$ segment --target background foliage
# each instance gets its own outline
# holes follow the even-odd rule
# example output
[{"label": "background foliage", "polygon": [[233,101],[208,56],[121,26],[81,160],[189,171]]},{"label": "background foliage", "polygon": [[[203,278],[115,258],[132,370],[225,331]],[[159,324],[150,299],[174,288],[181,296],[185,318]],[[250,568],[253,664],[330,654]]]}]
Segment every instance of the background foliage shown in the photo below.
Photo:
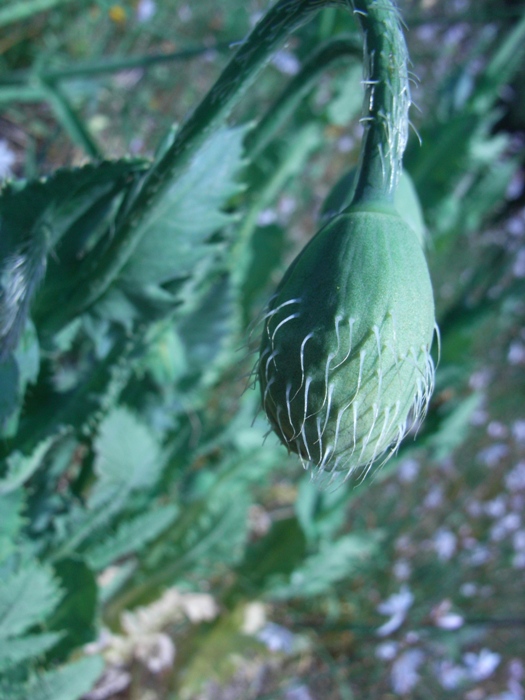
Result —
[{"label": "background foliage", "polygon": [[[426,421],[415,442],[408,438],[396,458],[366,482],[320,491],[268,431],[249,383],[258,331],[249,331],[286,265],[327,214],[323,202],[339,178],[355,165],[360,136],[361,66],[355,51],[356,29],[347,13],[327,9],[290,38],[237,108],[229,124],[210,134],[187,170],[173,181],[140,224],[145,235],[112,284],[93,304],[82,305],[83,294],[98,280],[96,264],[152,162],[158,162],[172,141],[177,125],[202,97],[267,3],[152,1],[114,4],[100,0],[8,1],[0,11],[0,167],[5,180],[0,199],[0,431],[0,698],[66,700],[116,698],[420,698],[432,697],[519,700],[524,694],[525,450],[525,367],[524,6],[518,2],[402,2],[414,72],[414,128],[405,161],[422,209],[441,332],[437,389]],[[343,31],[347,45],[325,70],[299,81],[311,52]],[[299,97],[277,124],[262,117],[276,113],[280,91]]]}]

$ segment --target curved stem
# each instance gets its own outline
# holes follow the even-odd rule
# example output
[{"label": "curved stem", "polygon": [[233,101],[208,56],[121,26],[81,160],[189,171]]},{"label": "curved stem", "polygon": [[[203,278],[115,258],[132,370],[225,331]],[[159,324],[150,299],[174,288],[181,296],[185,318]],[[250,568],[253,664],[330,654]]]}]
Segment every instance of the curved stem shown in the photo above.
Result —
[{"label": "curved stem", "polygon": [[362,120],[365,128],[360,157],[360,166],[353,204],[387,199],[391,201],[396,189],[402,165],[402,159],[408,136],[408,112],[410,105],[410,96],[408,78],[408,54],[397,9],[390,0],[354,0],[353,4],[364,35],[365,49],[365,99],[366,113]]},{"label": "curved stem", "polygon": [[239,305],[242,327],[247,327],[249,323],[249,315],[246,311],[246,296],[245,292],[250,266],[253,262],[254,250],[251,244],[261,211],[273,202],[288,181],[304,169],[304,164],[315,149],[319,147],[322,142],[321,129],[310,123],[297,130],[287,138],[286,147],[283,158],[272,170],[270,175],[259,189],[256,197],[249,208],[244,212],[242,224],[238,229],[229,251],[230,272],[232,282],[236,289],[241,301]]},{"label": "curved stem", "polygon": [[[51,323],[55,331],[95,302],[115,279],[136,248],[145,230],[142,224],[150,210],[176,178],[181,175],[211,132],[223,122],[276,48],[290,33],[308,20],[312,14],[325,7],[352,7],[351,0],[279,0],[256,26],[206,96],[178,132],[173,143],[152,167],[131,199],[110,241],[103,252],[85,259],[79,270],[79,286]],[[362,165],[354,201],[393,194],[406,141],[409,99],[406,64],[406,48],[395,9],[389,0],[353,0],[354,7],[365,35],[365,62],[368,68],[366,104],[370,107],[365,120],[367,125],[362,153]]]},{"label": "curved stem", "polygon": [[72,80],[80,77],[98,75],[123,71],[135,68],[147,69],[158,64],[190,60],[207,53],[225,51],[231,48],[232,42],[223,41],[209,46],[198,46],[177,51],[164,53],[126,56],[107,56],[102,59],[75,63],[67,67],[45,70],[38,70],[34,68],[14,70],[5,75],[0,77],[0,85],[32,84],[36,75],[42,80],[56,82]]},{"label": "curved stem", "polygon": [[93,159],[103,159],[103,153],[85,125],[75,111],[63,91],[54,81],[41,79],[40,83],[43,94],[52,108],[58,121],[68,133],[72,141],[85,150],[86,153]]},{"label": "curved stem", "polygon": [[112,237],[111,241],[100,256],[87,256],[79,270],[79,285],[66,304],[48,324],[49,330],[56,331],[94,303],[105,291],[114,280],[137,246],[144,231],[141,225],[149,211],[173,180],[181,174],[212,131],[224,121],[276,48],[291,32],[307,21],[311,15],[326,6],[346,6],[349,0],[280,0],[262,19],[255,27],[202,101],[178,131],[174,141],[158,162],[154,163],[131,202]]},{"label": "curved stem", "polygon": [[353,36],[341,36],[329,40],[324,43],[307,58],[298,74],[293,78],[245,140],[246,156],[248,160],[253,160],[264,149],[275,133],[293,112],[320,74],[326,70],[331,64],[345,57],[362,57],[362,45],[360,40]]}]

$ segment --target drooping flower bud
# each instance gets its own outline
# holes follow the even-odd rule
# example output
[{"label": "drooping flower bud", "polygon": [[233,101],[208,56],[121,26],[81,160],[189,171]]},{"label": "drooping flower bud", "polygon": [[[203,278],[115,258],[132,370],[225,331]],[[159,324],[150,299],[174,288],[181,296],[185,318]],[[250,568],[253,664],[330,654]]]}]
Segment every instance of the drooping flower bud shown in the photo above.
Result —
[{"label": "drooping flower bud", "polygon": [[263,405],[274,431],[287,447],[323,472],[366,473],[374,462],[387,459],[395,450],[408,430],[424,414],[433,386],[434,368],[430,351],[435,324],[433,295],[426,261],[416,234],[390,206],[370,205],[350,207],[330,221],[310,242],[290,266],[269,306],[263,333],[258,369]]}]

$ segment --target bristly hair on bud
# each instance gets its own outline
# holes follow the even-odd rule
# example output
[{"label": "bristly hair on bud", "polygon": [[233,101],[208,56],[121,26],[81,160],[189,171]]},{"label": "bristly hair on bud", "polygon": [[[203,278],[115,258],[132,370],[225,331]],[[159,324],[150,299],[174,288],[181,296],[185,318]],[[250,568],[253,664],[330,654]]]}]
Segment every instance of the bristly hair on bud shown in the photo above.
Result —
[{"label": "bristly hair on bud", "polygon": [[290,266],[269,306],[265,319],[257,370],[261,389],[262,404],[273,429],[283,444],[299,455],[305,466],[315,465],[318,474],[364,477],[374,463],[383,463],[393,454],[408,431],[418,425],[426,412],[434,381],[434,366],[430,352],[435,325],[433,295],[427,266],[418,237],[394,210],[373,211],[350,207],[327,224],[310,242]]}]

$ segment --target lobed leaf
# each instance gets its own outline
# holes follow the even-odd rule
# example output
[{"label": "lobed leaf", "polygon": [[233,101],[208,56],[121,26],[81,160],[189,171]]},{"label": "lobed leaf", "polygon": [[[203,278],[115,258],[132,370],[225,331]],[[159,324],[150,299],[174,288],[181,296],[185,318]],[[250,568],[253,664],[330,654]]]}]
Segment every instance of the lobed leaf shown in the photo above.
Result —
[{"label": "lobed leaf", "polygon": [[208,291],[203,297],[198,307],[190,314],[185,315],[178,326],[178,333],[184,349],[184,355],[186,359],[186,371],[179,384],[180,389],[191,396],[190,392],[209,385],[216,379],[224,360],[229,358],[226,351],[231,345],[231,341],[235,327],[234,298],[230,277],[222,276]]},{"label": "lobed leaf", "polygon": [[8,469],[6,476],[0,480],[0,496],[11,492],[23,485],[35,472],[41,466],[42,462],[54,440],[54,438],[49,437],[38,444],[38,445],[29,456],[25,456],[16,451],[10,454],[6,461]]},{"label": "lobed leaf", "polygon": [[140,242],[130,259],[121,272],[121,281],[128,286],[140,286],[150,284],[162,284],[190,274],[201,258],[210,252],[209,246],[205,247],[210,235],[232,221],[232,215],[224,211],[227,202],[242,190],[237,178],[242,165],[242,143],[247,130],[246,126],[232,128],[223,128],[214,133],[195,157],[187,171],[169,187],[161,200],[157,203],[141,225],[143,229]]},{"label": "lobed leaf", "polygon": [[21,241],[29,239],[42,224],[49,229],[49,242],[51,246],[55,245],[92,206],[100,197],[117,184],[129,183],[137,172],[144,170],[146,164],[144,160],[132,159],[123,159],[115,161],[104,161],[98,164],[88,164],[79,168],[60,168],[47,178],[28,181],[9,182],[0,191],[0,223],[2,234],[0,245],[0,258],[12,252]]},{"label": "lobed leaf", "polygon": [[61,638],[53,649],[53,659],[65,658],[76,648],[93,640],[96,635],[96,618],[98,598],[98,587],[94,574],[84,561],[78,558],[71,557],[57,562],[54,566],[54,571],[63,592],[63,597],[48,622],[48,629],[62,633]]},{"label": "lobed leaf", "polygon": [[102,422],[94,446],[96,458],[94,468],[103,484],[120,486],[127,491],[146,489],[153,486],[157,481],[162,470],[163,464],[160,447],[153,434],[146,425],[127,409],[122,407],[116,407]]},{"label": "lobed leaf", "polygon": [[[81,228],[78,224],[98,202],[108,196],[112,198],[130,183],[136,172],[144,167],[143,161],[122,160],[91,165],[75,169],[60,169],[47,179],[34,181],[9,183],[0,192],[0,359],[4,358],[16,345],[26,321],[32,299],[45,274],[48,254],[75,227],[73,236],[68,237],[69,258],[74,258],[87,243],[94,230],[94,219],[88,217],[88,225]],[[52,292],[56,292],[56,280],[62,275],[51,275]],[[60,283],[63,287],[65,275]],[[53,295],[47,290],[48,297]]]},{"label": "lobed leaf", "polygon": [[4,645],[8,638],[22,633],[37,623],[43,622],[56,607],[61,597],[61,592],[50,570],[35,561],[31,561],[26,563],[17,571],[0,580],[0,639]]},{"label": "lobed leaf", "polygon": [[40,674],[32,678],[25,688],[22,695],[17,696],[17,700],[77,700],[92,689],[104,670],[104,662],[100,655],[84,658],[51,671]]},{"label": "lobed leaf", "polygon": [[287,584],[274,586],[269,593],[271,599],[284,600],[291,598],[308,598],[326,593],[333,585],[347,578],[357,571],[376,551],[378,543],[378,533],[371,532],[348,535],[342,537],[334,542],[325,542],[317,553],[306,558],[300,566],[295,569]]},{"label": "lobed leaf", "polygon": [[50,649],[61,639],[62,635],[60,632],[49,632],[49,633],[29,635],[19,638],[10,638],[7,643],[3,644],[0,648],[0,672],[21,663],[40,656]]},{"label": "lobed leaf", "polygon": [[173,523],[178,513],[178,508],[173,505],[167,505],[139,515],[121,524],[115,534],[105,537],[103,542],[89,548],[85,554],[92,569],[99,570],[119,559],[130,554],[137,554],[151,541]]},{"label": "lobed leaf", "polygon": [[4,361],[0,361],[0,434],[7,438],[14,436],[17,430],[22,409],[24,395],[28,385],[36,382],[39,373],[40,365],[39,344],[35,329],[32,323],[28,320],[21,334],[16,347],[13,352],[8,354]]}]

